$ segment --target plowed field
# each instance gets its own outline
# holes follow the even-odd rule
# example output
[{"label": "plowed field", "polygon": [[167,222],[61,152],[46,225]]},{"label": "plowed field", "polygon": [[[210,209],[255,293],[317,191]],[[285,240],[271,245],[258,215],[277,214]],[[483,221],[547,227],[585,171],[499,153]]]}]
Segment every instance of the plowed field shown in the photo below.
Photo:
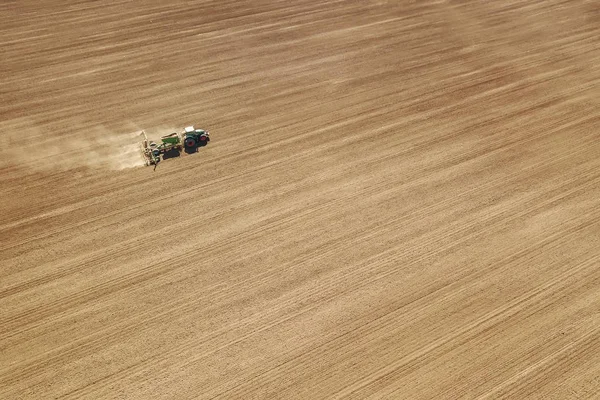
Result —
[{"label": "plowed field", "polygon": [[[0,398],[5,399],[189,399],[335,398],[454,399],[595,399],[600,390],[600,9],[598,1],[571,0],[487,1],[148,0],[65,1],[5,0],[0,4],[0,210]],[[210,131],[212,142],[197,153],[162,161],[156,170],[142,166],[136,145],[142,128],[154,139],[192,124]]]}]

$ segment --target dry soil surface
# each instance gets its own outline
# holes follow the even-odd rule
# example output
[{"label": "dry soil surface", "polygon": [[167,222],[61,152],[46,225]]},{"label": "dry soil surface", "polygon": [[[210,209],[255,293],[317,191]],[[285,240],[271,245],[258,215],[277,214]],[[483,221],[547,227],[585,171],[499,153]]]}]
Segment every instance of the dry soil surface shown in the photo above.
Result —
[{"label": "dry soil surface", "polygon": [[[0,399],[137,399],[386,398],[413,399],[502,398],[573,399],[596,398],[600,383],[600,2],[579,0],[482,1],[156,0],[58,1],[4,0],[0,5],[0,187]],[[195,154],[163,161],[156,170],[140,166],[135,135],[143,128],[154,138],[192,124],[210,130],[212,143]]]}]

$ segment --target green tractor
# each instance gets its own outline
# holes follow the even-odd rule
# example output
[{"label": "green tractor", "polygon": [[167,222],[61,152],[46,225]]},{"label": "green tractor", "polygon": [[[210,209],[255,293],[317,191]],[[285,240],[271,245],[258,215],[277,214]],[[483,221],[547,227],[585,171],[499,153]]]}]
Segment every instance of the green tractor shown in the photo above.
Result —
[{"label": "green tractor", "polygon": [[155,165],[155,169],[161,158],[167,158],[167,155],[171,156],[175,153],[178,156],[183,150],[187,153],[193,153],[197,152],[198,147],[206,146],[210,140],[209,132],[201,129],[195,129],[192,125],[185,128],[183,132],[179,133],[175,132],[161,137],[161,144],[149,141],[144,131],[141,132],[144,137],[141,146],[142,154],[146,166]]}]

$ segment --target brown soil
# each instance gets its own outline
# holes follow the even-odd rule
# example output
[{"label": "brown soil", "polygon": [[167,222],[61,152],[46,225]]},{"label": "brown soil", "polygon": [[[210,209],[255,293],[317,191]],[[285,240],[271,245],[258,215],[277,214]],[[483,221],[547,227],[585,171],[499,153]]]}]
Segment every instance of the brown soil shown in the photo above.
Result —
[{"label": "brown soil", "polygon": [[[0,224],[0,399],[101,398],[146,399],[231,398],[573,399],[596,398],[600,388],[600,9],[595,1],[375,1],[260,0],[246,1],[4,0],[0,6],[0,77],[0,185],[2,189]],[[143,129],[155,137],[192,124],[211,131],[212,143],[195,154],[163,161],[156,170],[139,166],[135,133]]]}]

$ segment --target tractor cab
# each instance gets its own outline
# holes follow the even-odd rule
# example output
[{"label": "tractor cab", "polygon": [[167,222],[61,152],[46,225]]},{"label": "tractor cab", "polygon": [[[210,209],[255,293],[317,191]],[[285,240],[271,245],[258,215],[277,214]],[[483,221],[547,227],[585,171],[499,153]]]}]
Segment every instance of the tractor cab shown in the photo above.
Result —
[{"label": "tractor cab", "polygon": [[189,127],[184,128],[184,144],[187,149],[194,151],[197,147],[206,145],[210,139],[207,131],[200,129],[196,129],[192,126],[187,126]]}]

